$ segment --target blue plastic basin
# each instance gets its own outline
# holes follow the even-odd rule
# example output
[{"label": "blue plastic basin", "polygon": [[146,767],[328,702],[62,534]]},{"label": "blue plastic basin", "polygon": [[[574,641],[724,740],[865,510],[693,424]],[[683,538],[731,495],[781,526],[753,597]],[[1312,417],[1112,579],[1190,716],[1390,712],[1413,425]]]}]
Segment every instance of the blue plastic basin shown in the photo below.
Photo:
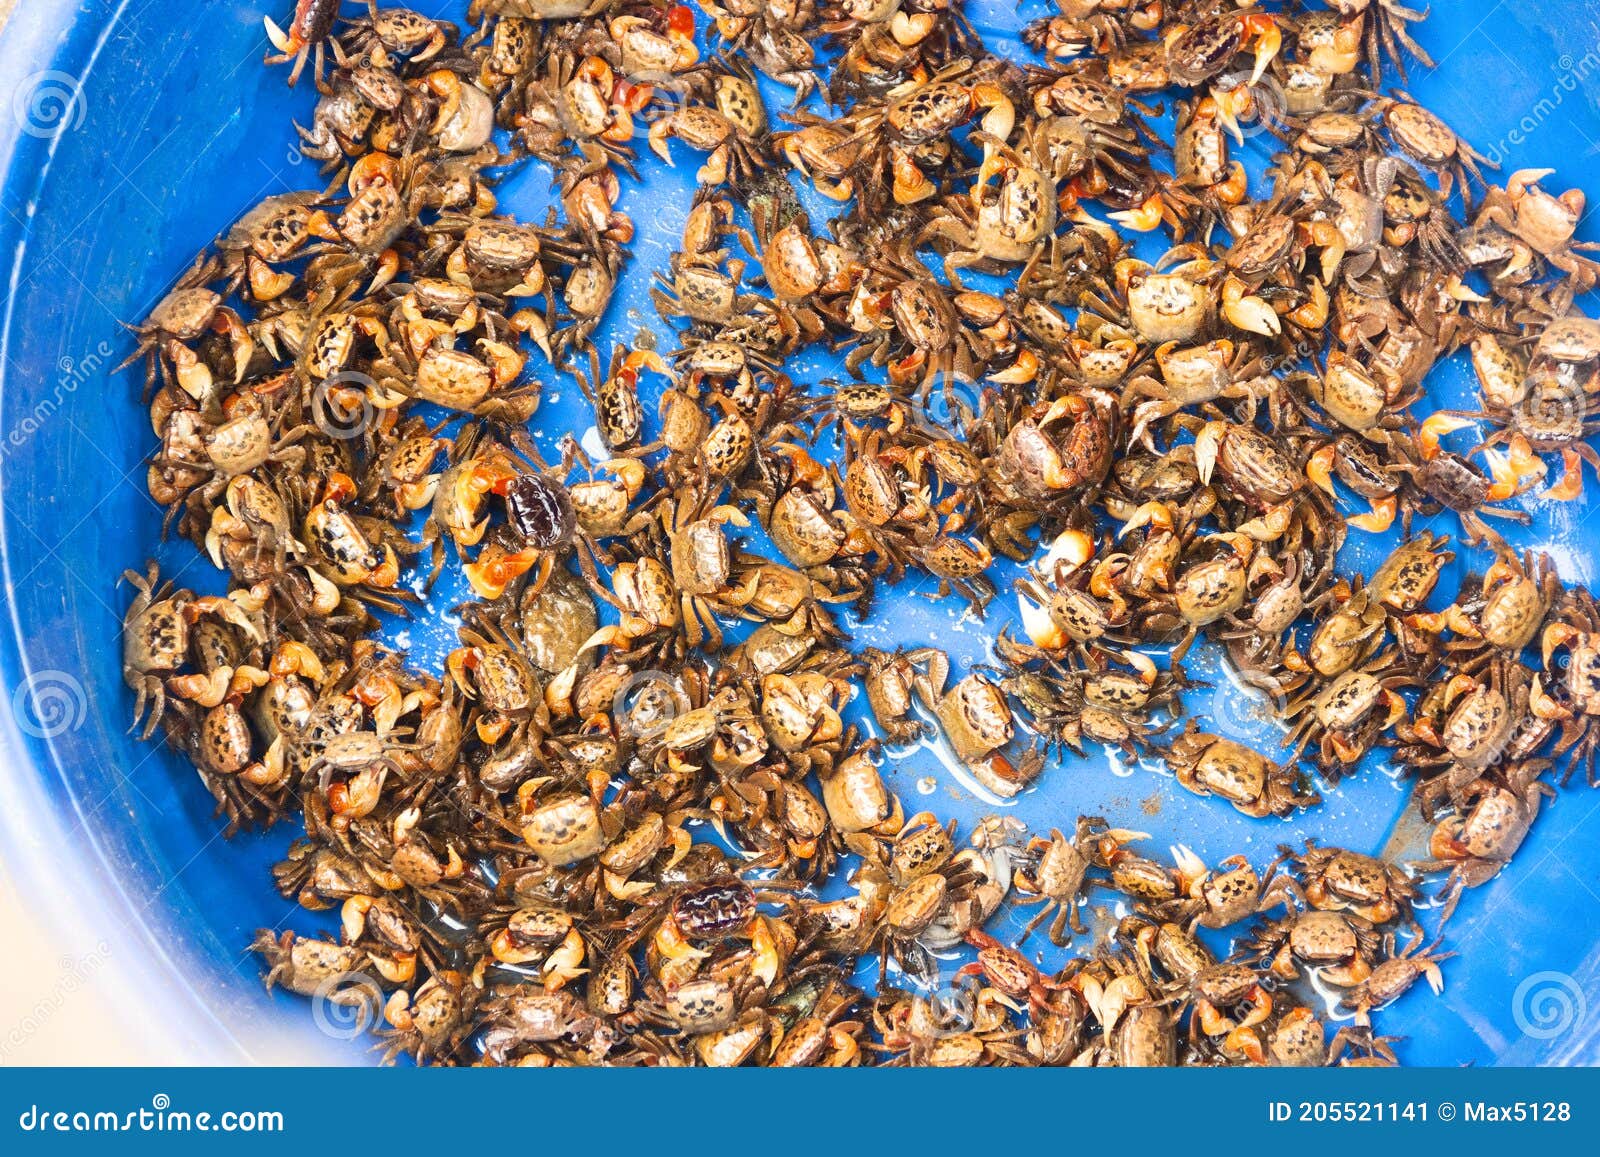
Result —
[{"label": "blue plastic basin", "polygon": [[[142,319],[202,244],[266,194],[319,184],[293,147],[289,119],[308,120],[315,93],[261,67],[263,12],[282,19],[288,4],[27,0],[0,40],[0,142],[0,253],[10,265],[0,284],[0,489],[7,624],[0,632],[0,666],[12,711],[5,720],[4,851],[31,897],[44,906],[68,894],[120,937],[117,966],[201,1055],[264,1056],[262,1041],[289,1041],[288,1055],[314,1061],[367,1055],[337,1026],[317,1025],[297,998],[266,996],[246,947],[256,929],[311,922],[274,893],[266,870],[293,834],[288,828],[226,840],[193,771],[175,754],[124,735],[131,703],[121,678],[118,630],[129,592],[116,575],[155,553],[187,585],[215,588],[216,572],[185,543],[156,550],[162,516],[142,486],[153,435],[139,400],[139,373],[109,374],[132,346],[118,322]],[[1411,1063],[1593,1063],[1600,1058],[1600,954],[1596,948],[1600,794],[1576,785],[1549,806],[1510,869],[1465,900],[1451,929],[1444,995],[1415,991],[1383,1016],[1382,1029],[1410,1037],[1402,1052]],[[1421,34],[1440,68],[1414,77],[1411,91],[1506,168],[1556,165],[1555,186],[1600,188],[1600,47],[1592,3],[1436,4]],[[1181,840],[1212,862],[1238,851],[1263,864],[1279,845],[1313,835],[1362,850],[1419,850],[1420,829],[1400,821],[1408,791],[1377,765],[1328,792],[1325,806],[1292,822],[1246,820],[1218,801],[1194,799],[1156,771],[1095,758],[1056,763],[1013,811],[1044,830],[1093,812],[1150,832],[1156,851]],[[613,309],[610,334],[627,342],[642,324],[663,332],[644,291],[678,241],[697,162],[678,144],[679,168],[643,163],[648,192],[627,183],[623,203],[639,223],[634,262]],[[873,642],[939,642],[963,665],[982,660],[994,627],[959,618],[960,603],[890,593],[867,635]],[[1512,541],[1549,547],[1568,581],[1593,581],[1600,535],[1585,501],[1563,505],[1528,500],[1534,527]],[[892,774],[910,812],[924,804],[968,822],[989,809],[931,748],[898,754]],[[1274,734],[1238,689],[1211,670],[1216,686],[1190,696],[1190,707],[1215,729],[1262,741]],[[994,47],[1014,51],[1019,24],[1047,11],[1041,1],[973,0],[967,10]],[[571,404],[573,385],[545,374],[553,398],[536,420],[547,432],[587,428]],[[545,175],[529,171],[503,197],[509,211],[543,211]],[[1457,364],[1439,372],[1439,397],[1459,399],[1465,372]],[[1346,551],[1350,565],[1370,567],[1386,547],[1367,539]],[[1474,552],[1464,552],[1440,588],[1453,590]],[[459,16],[461,4],[420,3],[420,11]],[[439,632],[411,641],[435,651]]]}]

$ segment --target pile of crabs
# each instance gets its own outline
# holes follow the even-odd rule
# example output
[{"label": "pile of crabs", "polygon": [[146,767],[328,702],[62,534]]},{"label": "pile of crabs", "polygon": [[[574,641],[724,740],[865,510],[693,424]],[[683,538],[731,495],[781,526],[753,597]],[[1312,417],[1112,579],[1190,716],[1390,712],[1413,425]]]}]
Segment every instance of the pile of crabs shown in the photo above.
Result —
[{"label": "pile of crabs", "polygon": [[[1426,56],[1397,0],[1336,0],[1318,11],[1218,0],[1068,0],[1021,31],[1027,63],[990,54],[954,0],[700,0],[705,13],[653,0],[477,0],[462,27],[403,9],[300,0],[272,55],[319,93],[299,147],[327,170],[325,189],[267,198],[217,240],[136,331],[156,436],[147,483],[168,523],[226,574],[226,595],[200,595],[133,571],[125,656],[140,727],[186,753],[232,829],[296,816],[305,829],[273,872],[283,896],[338,915],[337,935],[260,934],[268,984],[372,1014],[386,1055],[447,1064],[1085,1065],[1390,1063],[1396,1052],[1371,1018],[1451,956],[1421,924],[1507,865],[1557,782],[1594,777],[1600,733],[1600,605],[1494,529],[1529,517],[1517,497],[1578,498],[1600,409],[1600,326],[1574,307],[1600,274],[1575,234],[1584,198],[1526,170],[1493,185],[1472,146],[1386,80]],[[905,810],[883,777],[883,749],[930,731],[998,797],[1024,792],[1061,749],[1101,745],[1165,761],[1182,787],[1260,818],[1292,815],[1376,748],[1406,777],[1431,832],[1426,860],[1399,864],[1310,841],[1266,863],[1141,855],[1138,833],[1089,816],[1031,833],[1005,815],[966,830]],[[694,155],[699,189],[653,297],[677,348],[596,346],[635,233],[624,209],[641,140],[662,157]],[[1017,568],[1018,615],[994,637],[994,662],[956,678],[941,651],[853,646],[885,585],[920,582],[984,615],[1002,566]],[[1276,701],[1290,736],[1271,754],[1181,723],[1185,657],[1198,639]],[[444,612],[425,596],[448,566],[471,585],[444,668],[421,670],[379,628]],[[540,366],[581,383],[599,439],[543,454],[532,434]],[[1427,412],[1424,380],[1457,350],[1469,351],[1482,400],[1470,410]],[[553,206],[540,222],[500,212],[496,182],[530,164],[553,177]],[[1405,539],[1369,579],[1335,568],[1341,544],[1398,525]],[[1453,592],[1436,590],[1455,534],[1490,563]],[[1257,196],[1234,152],[1247,128],[1276,153]],[[841,381],[794,381],[784,368],[816,349],[842,354]],[[1130,255],[1130,235],[1161,230],[1172,244],[1153,265]],[[1017,906],[1029,920],[1012,944],[985,929]],[[770,108],[756,74],[794,90],[794,108]],[[940,961],[965,943],[977,957],[941,982]],[[1044,938],[1073,949],[1045,969]]]}]

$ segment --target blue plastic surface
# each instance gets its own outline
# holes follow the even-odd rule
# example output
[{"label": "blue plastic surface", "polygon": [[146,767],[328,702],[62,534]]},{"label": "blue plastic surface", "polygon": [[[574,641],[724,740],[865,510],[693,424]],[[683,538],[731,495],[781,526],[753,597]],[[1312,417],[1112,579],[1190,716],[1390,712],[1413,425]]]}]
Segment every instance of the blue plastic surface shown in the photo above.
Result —
[{"label": "blue plastic surface", "polygon": [[[130,591],[113,587],[122,568],[141,565],[159,539],[161,516],[142,485],[154,437],[138,400],[139,374],[108,374],[132,347],[119,322],[142,319],[203,244],[266,194],[319,185],[314,166],[298,159],[289,120],[307,121],[315,94],[262,67],[261,15],[283,19],[285,3],[207,3],[26,0],[0,41],[0,93],[15,119],[0,114],[0,253],[9,266],[0,282],[0,494],[7,623],[0,633],[0,671],[17,717],[5,719],[5,852],[36,899],[64,887],[100,906],[107,920],[140,928],[149,959],[118,964],[144,973],[148,998],[202,1045],[235,1042],[247,1056],[264,1037],[289,1033],[303,1060],[360,1059],[366,1046],[320,1031],[298,998],[266,996],[246,947],[257,926],[308,926],[310,918],[275,895],[266,870],[294,833],[289,826],[224,842],[208,796],[179,756],[124,735],[131,701],[121,679],[118,629]],[[1382,1019],[1411,1064],[1600,1062],[1599,793],[1576,786],[1550,804],[1509,870],[1465,899],[1451,929],[1444,996],[1417,988]],[[1600,40],[1594,3],[1468,4],[1438,0],[1420,34],[1440,68],[1414,71],[1411,91],[1506,168],[1557,165],[1553,186],[1600,188]],[[1254,821],[1182,791],[1165,773],[1095,757],[1057,763],[1009,810],[1038,830],[1094,813],[1149,832],[1154,853],[1183,841],[1210,862],[1241,851],[1259,864],[1306,835],[1368,851],[1420,852],[1423,829],[1402,818],[1408,788],[1374,765],[1326,793],[1325,805],[1291,822]],[[639,236],[602,340],[634,341],[642,326],[672,345],[645,292],[678,240],[699,159],[679,143],[675,171],[649,157],[640,140],[645,191],[625,177],[621,207],[635,216]],[[964,617],[959,599],[935,603],[905,589],[889,594],[860,638],[877,644],[938,642],[962,668],[986,659],[986,643],[1011,611],[1004,601],[986,624]],[[1600,536],[1590,499],[1560,505],[1528,498],[1534,526],[1511,540],[1550,548],[1565,580],[1593,582]],[[964,823],[990,810],[935,747],[897,753],[891,776],[910,813],[925,804]],[[1214,730],[1271,744],[1279,732],[1227,678],[1203,663],[1196,673],[1216,684],[1189,697],[1189,708]],[[972,0],[966,10],[995,50],[1018,54],[1016,28],[1053,8],[1040,1]],[[546,403],[534,423],[544,431],[587,430],[574,382],[545,372]],[[210,564],[182,542],[156,551],[168,576],[205,590],[220,583]],[[507,211],[542,216],[548,175],[531,166],[501,192]],[[1436,373],[1436,398],[1464,398],[1468,373],[1458,361]],[[1356,535],[1344,564],[1368,570],[1390,544]],[[1549,1034],[1549,1000],[1565,997],[1583,1014]],[[801,359],[789,368],[798,381],[814,381],[831,362]],[[418,629],[403,640],[432,655],[449,639]],[[1478,553],[1464,551],[1439,588],[1451,591]],[[457,17],[464,5],[420,2],[418,10]],[[788,96],[768,86],[775,112]],[[1455,532],[1448,514],[1432,529]]]}]

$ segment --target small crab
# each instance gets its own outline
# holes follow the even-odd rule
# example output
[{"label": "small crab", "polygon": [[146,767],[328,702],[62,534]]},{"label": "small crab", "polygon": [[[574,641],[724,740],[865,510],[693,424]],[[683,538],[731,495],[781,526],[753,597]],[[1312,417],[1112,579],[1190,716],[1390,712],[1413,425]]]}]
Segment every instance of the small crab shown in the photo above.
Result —
[{"label": "small crab", "polygon": [[1474,224],[1495,224],[1519,237],[1560,272],[1571,278],[1574,290],[1587,293],[1600,279],[1600,263],[1580,252],[1600,249],[1600,242],[1580,242],[1572,239],[1584,213],[1586,199],[1582,189],[1570,189],[1555,196],[1541,189],[1538,182],[1556,170],[1547,168],[1518,170],[1509,175],[1504,189],[1491,188],[1480,204]]},{"label": "small crab", "polygon": [[1397,690],[1411,681],[1405,676],[1379,677],[1363,669],[1348,670],[1308,697],[1289,705],[1285,713],[1301,717],[1285,743],[1294,745],[1295,756],[1314,743],[1314,759],[1330,783],[1337,783],[1347,769],[1353,768],[1379,737],[1405,716],[1408,706]]},{"label": "small crab", "polygon": [[1165,760],[1183,786],[1199,795],[1218,795],[1243,814],[1257,818],[1288,815],[1296,809],[1314,806],[1322,801],[1315,790],[1304,790],[1301,773],[1291,766],[1278,765],[1237,741],[1200,731],[1197,722],[1193,721],[1165,753]]},{"label": "small crab", "polygon": [[283,30],[269,17],[262,17],[266,35],[280,55],[264,57],[264,62],[269,65],[294,62],[288,83],[292,86],[296,84],[308,60],[314,59],[313,76],[320,84],[326,49],[331,42],[337,50],[337,42],[332,40],[332,31],[340,16],[341,0],[297,0],[288,31]]},{"label": "small crab", "polygon": [[1418,979],[1425,978],[1435,995],[1443,991],[1444,979],[1438,964],[1458,954],[1454,952],[1439,953],[1435,951],[1442,940],[1442,933],[1423,948],[1420,934],[1403,950],[1395,953],[1393,932],[1385,936],[1384,957],[1368,976],[1342,999],[1341,1006],[1355,1010],[1357,1026],[1370,1025],[1370,1012],[1393,1002],[1411,988]]},{"label": "small crab", "polygon": [[1004,797],[1016,796],[1043,767],[1042,753],[1031,748],[1015,763],[1001,752],[1010,743],[1015,733],[1010,706],[1005,695],[998,685],[983,675],[974,673],[965,677],[942,695],[934,709],[944,734],[955,754],[987,788]]},{"label": "small crab", "polygon": [[1515,766],[1503,776],[1487,776],[1464,788],[1459,812],[1440,821],[1429,838],[1430,859],[1415,865],[1420,872],[1449,871],[1449,879],[1442,893],[1446,901],[1445,915],[1447,919],[1463,891],[1484,884],[1500,873],[1525,840],[1545,798],[1556,793],[1538,778],[1549,766],[1549,760],[1533,760]]},{"label": "small crab", "polygon": [[1248,946],[1264,960],[1271,959],[1270,969],[1277,976],[1291,981],[1299,976],[1299,965],[1308,967],[1320,978],[1338,987],[1351,988],[1367,980],[1373,969],[1372,962],[1382,945],[1382,937],[1365,919],[1346,912],[1313,909],[1302,913],[1294,913],[1255,932]]},{"label": "small crab", "polygon": [[1466,143],[1440,118],[1407,95],[1403,94],[1395,98],[1378,100],[1372,108],[1381,114],[1393,142],[1400,150],[1439,174],[1441,195],[1448,196],[1454,185],[1459,185],[1463,200],[1469,212],[1472,206],[1468,175],[1481,184],[1485,182],[1478,166],[1479,161],[1495,169],[1498,165]]},{"label": "small crab", "polygon": [[[1560,723],[1561,731],[1553,752],[1568,759],[1562,782],[1566,782],[1578,766],[1584,766],[1590,785],[1600,784],[1600,772],[1596,769],[1595,753],[1600,747],[1600,607],[1588,591],[1581,588],[1570,591],[1552,612],[1541,638],[1543,673],[1534,681],[1531,705],[1535,717]],[[1557,651],[1565,648],[1564,665],[1556,665]],[[1545,687],[1547,677],[1553,686]]]},{"label": "small crab", "polygon": [[1313,908],[1326,911],[1348,911],[1376,925],[1385,924],[1403,915],[1410,921],[1410,903],[1416,892],[1416,883],[1411,875],[1387,861],[1339,848],[1320,846],[1308,840],[1305,853],[1294,858],[1301,871],[1305,898]]},{"label": "small crab", "polygon": [[1084,889],[1088,870],[1096,861],[1096,853],[1103,839],[1110,839],[1119,844],[1143,838],[1143,833],[1110,828],[1102,818],[1081,816],[1070,840],[1053,828],[1048,839],[1036,836],[1026,847],[1033,861],[1030,869],[1017,868],[1013,885],[1022,898],[1015,902],[1020,905],[1040,905],[1039,910],[1025,926],[1019,940],[1024,942],[1043,921],[1053,916],[1048,932],[1051,942],[1059,946],[1071,942],[1066,928],[1081,935],[1086,931],[1079,914],[1077,902]]},{"label": "small crab", "polygon": [[1427,500],[1456,513],[1460,521],[1463,540],[1472,546],[1488,542],[1498,550],[1509,550],[1503,539],[1485,520],[1494,517],[1526,525],[1532,517],[1524,510],[1508,510],[1499,505],[1522,494],[1527,488],[1525,480],[1529,471],[1538,475],[1544,468],[1535,460],[1529,470],[1519,471],[1519,465],[1498,450],[1488,449],[1482,453],[1489,470],[1487,475],[1464,456],[1444,449],[1439,442],[1444,435],[1468,425],[1469,421],[1442,410],[1424,419],[1416,438],[1421,464],[1406,464],[1395,467],[1411,475]]},{"label": "small crab", "polygon": [[891,743],[911,743],[923,734],[924,725],[911,716],[914,700],[932,711],[948,678],[950,666],[948,656],[934,648],[921,648],[888,653],[870,647],[863,650],[861,658],[867,663],[864,685],[872,715]]}]

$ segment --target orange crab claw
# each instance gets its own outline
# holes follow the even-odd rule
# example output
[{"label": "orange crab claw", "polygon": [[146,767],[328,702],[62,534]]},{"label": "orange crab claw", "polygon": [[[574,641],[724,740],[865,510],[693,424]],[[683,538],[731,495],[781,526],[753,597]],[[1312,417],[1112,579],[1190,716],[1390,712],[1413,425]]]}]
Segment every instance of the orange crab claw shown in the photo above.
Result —
[{"label": "orange crab claw", "polygon": [[1081,397],[1074,395],[1065,395],[1050,402],[1042,416],[1037,419],[1037,426],[1045,426],[1072,415],[1082,413],[1084,408],[1084,402]]},{"label": "orange crab claw", "polygon": [[1424,718],[1420,718],[1414,722],[1413,727],[1414,733],[1430,745],[1443,748],[1444,744],[1431,720]]},{"label": "orange crab claw", "polygon": [[1140,652],[1128,650],[1117,652],[1124,662],[1133,667],[1141,682],[1147,687],[1153,686],[1160,674],[1154,661],[1146,655]]},{"label": "orange crab claw", "polygon": [[1331,746],[1341,762],[1351,764],[1358,762],[1365,753],[1365,747],[1359,743],[1352,743],[1341,736],[1336,734],[1330,736]]},{"label": "orange crab claw", "polygon": [[[1563,472],[1561,479],[1544,493],[1545,498],[1560,501],[1570,501],[1579,497],[1583,491],[1582,468],[1582,460],[1575,450],[1569,448],[1562,450]],[[1516,460],[1513,456],[1512,467],[1516,469]],[[1540,462],[1541,475],[1544,465]]]},{"label": "orange crab claw", "polygon": [[1022,385],[1034,381],[1038,374],[1040,366],[1039,358],[1030,350],[1025,348],[1020,350],[1011,366],[988,375],[989,380],[1001,383]]},{"label": "orange crab claw", "polygon": [[396,250],[390,248],[384,250],[379,254],[373,276],[367,287],[367,295],[373,294],[390,284],[400,271],[400,257]]},{"label": "orange crab claw", "polygon": [[317,210],[309,214],[306,220],[306,230],[308,234],[321,240],[332,241],[339,241],[341,237],[333,220],[328,213],[322,210]]},{"label": "orange crab claw", "polygon": [[1247,193],[1248,182],[1247,173],[1241,162],[1234,161],[1229,163],[1228,176],[1211,187],[1214,196],[1225,205],[1236,205],[1242,203]]},{"label": "orange crab claw", "polygon": [[203,707],[213,708],[218,706],[228,698],[235,682],[233,668],[218,667],[209,674],[194,674],[170,677],[167,681],[167,687],[170,694],[194,702]]},{"label": "orange crab claw", "polygon": [[1315,69],[1335,76],[1350,73],[1360,62],[1363,32],[1363,22],[1359,13],[1350,19],[1338,25],[1330,42],[1313,47],[1307,62]]},{"label": "orange crab claw", "polygon": [[1341,987],[1353,987],[1368,978],[1372,971],[1372,966],[1362,955],[1358,954],[1345,964],[1325,966],[1320,970],[1321,977],[1329,983]]},{"label": "orange crab claw", "polygon": [[1484,458],[1493,481],[1486,494],[1486,501],[1491,503],[1503,501],[1521,493],[1523,486],[1506,455],[1496,450],[1489,450],[1484,452]]},{"label": "orange crab claw", "polygon": [[1195,461],[1202,485],[1209,485],[1221,443],[1226,433],[1226,424],[1220,421],[1208,421],[1197,434],[1194,444]]},{"label": "orange crab claw", "polygon": [[509,582],[537,566],[541,569],[532,589],[536,592],[542,589],[553,568],[553,558],[548,552],[533,547],[487,560],[481,559],[462,568],[473,588],[480,598],[491,601],[499,597]]},{"label": "orange crab claw", "polygon": [[1407,616],[1404,621],[1411,627],[1432,634],[1439,634],[1448,629],[1459,635],[1470,637],[1480,637],[1480,631],[1468,615],[1455,603],[1438,612],[1420,612]]},{"label": "orange crab claw", "polygon": [[1089,587],[1090,593],[1101,598],[1112,597],[1118,590],[1121,577],[1126,570],[1129,558],[1126,554],[1118,553],[1106,557],[1095,568],[1090,578]]},{"label": "orange crab claw", "polygon": [[611,100],[614,105],[630,114],[638,114],[648,105],[654,94],[654,87],[646,83],[636,83],[623,78],[616,82],[612,92]]},{"label": "orange crab claw", "polygon": [[468,469],[460,485],[474,495],[482,495],[491,492],[504,495],[517,474],[510,467],[497,460],[477,459]]},{"label": "orange crab claw", "polygon": [[480,739],[487,745],[493,746],[509,732],[512,726],[512,721],[509,717],[501,716],[496,717],[484,716],[478,719],[475,726],[475,730]]},{"label": "orange crab claw", "polygon": [[297,279],[293,274],[277,271],[264,261],[252,254],[247,257],[246,264],[251,295],[253,299],[259,302],[270,302],[280,297],[296,283]]},{"label": "orange crab claw", "polygon": [[637,384],[638,372],[641,368],[647,368],[664,375],[668,373],[665,362],[657,352],[645,350],[628,352],[616,373],[616,379],[634,388]]},{"label": "orange crab claw", "polygon": [[1431,415],[1422,422],[1418,435],[1418,446],[1425,460],[1430,460],[1436,457],[1440,451],[1440,442],[1443,437],[1473,424],[1470,419],[1442,412],[1438,412]]},{"label": "orange crab claw", "polygon": [[368,573],[365,580],[367,585],[380,588],[391,588],[399,582],[400,570],[398,559],[392,547],[385,545],[383,549],[383,561]]},{"label": "orange crab claw", "polygon": [[[1327,321],[1330,303],[1322,283],[1313,277],[1307,281],[1308,300],[1303,304],[1289,311],[1285,316],[1294,324],[1309,330],[1321,330]],[[1331,247],[1323,249],[1325,262],[1327,257],[1335,251]],[[1326,275],[1331,279],[1331,273]]]},{"label": "orange crab claw", "polygon": [[998,85],[986,82],[974,85],[971,91],[971,97],[974,107],[987,110],[980,123],[981,132],[1003,143],[1010,135],[1015,125],[1015,111],[1012,102]]},{"label": "orange crab claw", "polygon": [[1308,458],[1305,470],[1306,479],[1330,495],[1336,494],[1331,479],[1332,466],[1336,459],[1337,449],[1332,443],[1319,449]]},{"label": "orange crab claw", "polygon": [[1075,570],[1094,558],[1095,548],[1093,537],[1084,531],[1069,528],[1055,538],[1040,561],[1040,570],[1046,574],[1053,574],[1061,563],[1066,563],[1068,570]]},{"label": "orange crab claw", "polygon": [[1581,632],[1576,628],[1564,622],[1554,622],[1545,627],[1541,639],[1542,661],[1543,666],[1548,668],[1554,653],[1557,649],[1572,642],[1580,636]]},{"label": "orange crab claw", "polygon": [[695,42],[695,20],[693,10],[684,5],[676,5],[668,11],[666,26],[667,39],[672,43],[675,53],[673,71],[680,72],[692,67],[699,59],[699,50]]},{"label": "orange crab claw", "polygon": [[1358,529],[1372,533],[1382,533],[1392,525],[1397,509],[1397,499],[1393,496],[1372,500],[1372,508],[1369,513],[1348,518],[1347,524]]},{"label": "orange crab claw", "polygon": [[1048,651],[1059,651],[1068,644],[1068,637],[1043,606],[1024,590],[1018,589],[1018,600],[1019,614],[1023,630],[1033,645]]},{"label": "orange crab claw", "polygon": [[373,672],[359,680],[351,689],[350,694],[369,709],[391,698],[398,700],[401,696],[399,687],[392,677],[377,672]]},{"label": "orange crab claw", "polygon": [[937,27],[937,16],[932,13],[909,14],[903,11],[896,11],[889,21],[889,30],[897,44],[905,48],[912,48],[924,41]]},{"label": "orange crab claw", "polygon": [[1573,712],[1543,690],[1542,677],[1536,676],[1530,689],[1529,700],[1530,709],[1536,718],[1547,720],[1564,720],[1572,718]]},{"label": "orange crab claw", "polygon": [[1469,694],[1479,688],[1479,681],[1473,676],[1462,673],[1452,677],[1446,684],[1443,697],[1443,706],[1448,709],[1458,697],[1464,694]]},{"label": "orange crab claw", "polygon": [[1195,1012],[1199,1019],[1202,1030],[1208,1036],[1216,1036],[1230,1033],[1237,1028],[1247,1026],[1239,1025],[1209,1001],[1201,999],[1195,1002]]},{"label": "orange crab claw", "polygon": [[1529,479],[1535,480],[1542,479],[1548,471],[1544,462],[1535,452],[1525,437],[1519,433],[1513,435],[1509,443],[1509,459],[1511,467],[1520,482]]},{"label": "orange crab claw", "polygon": [[1248,1028],[1265,1022],[1271,1016],[1272,1004],[1271,995],[1262,987],[1254,986],[1246,999],[1251,1010],[1240,1020],[1239,1028]]},{"label": "orange crab claw", "polygon": [[326,677],[324,667],[314,652],[305,644],[293,640],[282,643],[274,653],[269,664],[270,675],[281,677],[301,673],[318,684]]},{"label": "orange crab claw", "polygon": [[359,193],[369,186],[380,183],[396,184],[397,163],[395,158],[386,153],[372,152],[365,154],[352,165],[347,181],[348,191],[353,195]]},{"label": "orange crab claw", "polygon": [[[636,129],[631,112],[624,107],[616,106],[613,110],[615,117],[614,122],[600,133],[600,138],[608,142],[620,144],[633,139]],[[664,119],[652,125],[648,138],[652,150],[662,157],[669,166],[673,165],[666,139],[670,132],[670,123]]]},{"label": "orange crab claw", "polygon": [[1407,714],[1408,706],[1404,698],[1394,691],[1386,688],[1380,696],[1388,706],[1388,711],[1382,729],[1386,731],[1392,728]]},{"label": "orange crab claw", "polygon": [[887,368],[891,385],[902,386],[911,383],[918,379],[927,361],[926,350],[916,350],[902,358],[891,361]]},{"label": "orange crab claw", "polygon": [[1198,896],[1198,890],[1211,876],[1210,870],[1202,859],[1187,845],[1179,844],[1170,847],[1180,891],[1187,896]]},{"label": "orange crab claw", "polygon": [[988,148],[980,165],[971,193],[973,202],[978,205],[983,199],[983,191],[992,177],[1003,174],[1015,168],[1003,153],[993,150],[993,142],[985,141]]},{"label": "orange crab claw", "polygon": [[1242,1056],[1252,1064],[1261,1065],[1266,1064],[1266,1054],[1258,1033],[1253,1028],[1241,1026],[1229,1032],[1224,1041],[1224,1047],[1228,1052]]},{"label": "orange crab claw", "polygon": [[751,924],[751,943],[753,954],[751,972],[769,986],[773,984],[782,967],[782,958],[766,916],[758,915]]},{"label": "orange crab claw", "polygon": [[1143,503],[1116,533],[1119,540],[1129,533],[1146,526],[1151,526],[1168,532],[1172,531],[1174,525],[1170,508],[1164,503],[1156,501]]},{"label": "orange crab claw", "polygon": [[579,65],[574,74],[574,81],[581,81],[591,84],[603,94],[614,93],[616,83],[614,72],[604,58],[589,54]]},{"label": "orange crab claw", "polygon": [[630,634],[623,625],[610,625],[596,630],[579,649],[579,654],[598,647],[609,647],[622,651],[630,650],[635,636]]},{"label": "orange crab claw", "polygon": [[1244,331],[1268,337],[1276,336],[1282,332],[1282,323],[1276,311],[1264,298],[1248,292],[1248,287],[1237,277],[1229,275],[1224,282],[1221,293],[1222,314],[1230,324]]},{"label": "orange crab claw", "polygon": [[1483,587],[1485,591],[1519,576],[1522,569],[1513,561],[1503,555],[1498,557],[1484,572]]},{"label": "orange crab claw", "polygon": [[821,484],[827,475],[823,466],[805,449],[791,442],[774,442],[770,448],[771,452],[780,456],[787,460],[795,471],[796,480],[809,485]]},{"label": "orange crab claw", "polygon": [[354,496],[357,492],[354,481],[347,475],[341,472],[331,472],[326,481],[322,497],[322,501],[342,502]]},{"label": "orange crab claw", "polygon": [[1150,195],[1138,208],[1109,213],[1107,217],[1125,227],[1138,232],[1148,232],[1154,230],[1162,223],[1165,213],[1165,205],[1159,193]]},{"label": "orange crab claw", "polygon": [[470,680],[465,675],[479,666],[480,658],[476,648],[464,647],[453,651],[447,656],[446,667],[454,681],[468,699],[477,697]]},{"label": "orange crab claw", "polygon": [[1253,41],[1255,46],[1254,65],[1249,83],[1253,85],[1257,84],[1271,62],[1280,52],[1282,45],[1282,36],[1274,16],[1264,12],[1253,12],[1240,16],[1240,26],[1247,43]]},{"label": "orange crab claw", "polygon": [[896,148],[892,154],[891,166],[893,177],[893,195],[896,204],[909,205],[926,199],[937,193],[937,188],[914,162],[908,154]]},{"label": "orange crab claw", "polygon": [[1239,525],[1238,530],[1241,534],[1262,542],[1273,542],[1282,536],[1289,527],[1295,508],[1291,502],[1284,502],[1270,507],[1260,516]]},{"label": "orange crab claw", "polygon": [[306,47],[307,43],[293,27],[294,22],[291,22],[291,31],[285,32],[272,18],[263,16],[264,29],[269,41],[277,51],[290,58]]},{"label": "orange crab claw", "polygon": [[424,83],[430,92],[442,99],[434,125],[434,132],[442,131],[457,114],[461,104],[462,83],[460,77],[454,72],[448,69],[434,69],[424,79]]},{"label": "orange crab claw", "polygon": [[1196,109],[1195,119],[1212,118],[1228,132],[1240,146],[1244,144],[1244,136],[1237,117],[1247,113],[1255,105],[1249,86],[1238,85],[1226,88],[1213,88],[1208,96],[1202,99]]}]

